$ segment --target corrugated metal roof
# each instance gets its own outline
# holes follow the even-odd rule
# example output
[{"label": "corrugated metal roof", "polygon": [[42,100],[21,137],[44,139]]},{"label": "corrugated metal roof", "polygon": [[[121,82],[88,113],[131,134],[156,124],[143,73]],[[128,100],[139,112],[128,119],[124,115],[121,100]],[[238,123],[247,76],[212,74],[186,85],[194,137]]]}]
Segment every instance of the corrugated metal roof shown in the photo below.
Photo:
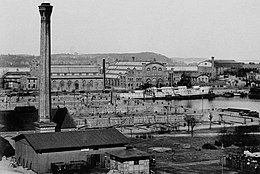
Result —
[{"label": "corrugated metal roof", "polygon": [[120,62],[116,62],[115,65],[119,65],[128,66],[142,66],[142,63],[149,63],[147,62],[141,62],[137,61],[133,62],[134,61],[130,62],[126,62],[122,61]]},{"label": "corrugated metal roof", "polygon": [[36,152],[42,152],[40,153],[47,152],[61,151],[70,150],[77,150],[89,148],[93,148],[110,147],[122,146],[128,144],[128,138],[126,137],[116,129],[97,129],[93,130],[78,131],[58,132],[41,133],[27,134],[22,134],[17,136],[13,138],[16,142],[22,139],[26,139],[28,142]]},{"label": "corrugated metal roof", "polygon": [[90,65],[78,64],[52,64],[51,67],[56,67],[54,68],[59,67],[79,67],[90,68],[94,68],[98,67],[94,65]]},{"label": "corrugated metal roof", "polygon": [[107,73],[106,78],[110,78],[115,79],[119,77],[119,75],[109,74],[108,75]]},{"label": "corrugated metal roof", "polygon": [[128,68],[132,70],[134,68],[137,70],[142,70],[142,67],[140,66],[118,66],[112,65],[114,66],[110,66],[106,69],[111,70],[127,70]]},{"label": "corrugated metal roof", "polygon": [[105,72],[108,74],[119,74],[120,73],[125,74],[126,72],[127,71],[119,70],[109,70]]},{"label": "corrugated metal roof", "polygon": [[51,78],[54,79],[103,79],[103,76],[101,75],[68,75],[64,76],[58,75],[51,75]]},{"label": "corrugated metal roof", "polygon": [[64,66],[52,66],[51,68],[51,72],[54,73],[84,73],[95,72],[99,73],[99,71],[98,67],[90,66],[92,67],[86,66],[87,67],[83,66],[71,66],[73,67],[67,66],[68,67]]},{"label": "corrugated metal roof", "polygon": [[150,157],[150,154],[146,153],[146,152],[135,149],[119,149],[121,150],[117,150],[109,152],[107,153],[109,154],[122,159],[134,158],[141,157]]},{"label": "corrugated metal roof", "polygon": [[179,71],[198,71],[198,67],[196,66],[181,66],[177,67],[174,67],[173,70],[174,72]]}]

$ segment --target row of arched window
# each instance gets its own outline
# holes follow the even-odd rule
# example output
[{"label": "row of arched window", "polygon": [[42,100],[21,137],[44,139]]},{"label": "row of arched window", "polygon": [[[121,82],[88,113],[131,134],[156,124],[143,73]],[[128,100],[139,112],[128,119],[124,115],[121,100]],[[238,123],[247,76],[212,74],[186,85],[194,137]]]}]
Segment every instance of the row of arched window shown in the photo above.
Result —
[{"label": "row of arched window", "polygon": [[[156,65],[155,67],[154,65],[152,68],[153,71],[156,71],[157,69]],[[149,71],[151,71],[151,68],[148,67],[146,70]],[[159,66],[158,71],[162,71],[162,68],[160,67]]]},{"label": "row of arched window", "polygon": [[[78,90],[80,87],[80,82],[78,80],[74,81],[74,82],[70,80],[67,80],[63,81],[65,80],[57,81],[53,80],[52,83],[52,88],[56,88],[63,89],[67,88],[71,89],[72,88],[76,90]],[[82,87],[83,89],[87,88],[91,88],[94,87],[96,88],[101,84],[97,81],[90,80],[88,83],[86,80],[82,80]]]}]

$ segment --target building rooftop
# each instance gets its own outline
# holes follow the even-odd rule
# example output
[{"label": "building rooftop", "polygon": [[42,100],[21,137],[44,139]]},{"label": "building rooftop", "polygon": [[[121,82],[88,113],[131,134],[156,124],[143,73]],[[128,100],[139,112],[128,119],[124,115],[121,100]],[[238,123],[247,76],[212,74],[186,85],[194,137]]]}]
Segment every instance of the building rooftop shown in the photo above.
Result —
[{"label": "building rooftop", "polygon": [[146,152],[142,151],[132,148],[128,149],[122,149],[109,152],[107,153],[110,155],[116,158],[117,160],[122,161],[132,160],[140,158],[147,159],[150,157],[150,154]]},{"label": "building rooftop", "polygon": [[145,64],[150,62],[133,61],[119,61],[121,62],[116,62],[115,65],[122,66],[142,66],[143,63],[145,63]]},{"label": "building rooftop", "polygon": [[124,74],[128,71],[120,70],[107,70],[106,73],[109,74],[117,74],[122,73],[120,74]]},{"label": "building rooftop", "polygon": [[91,73],[96,72],[94,73],[99,73],[99,68],[94,66],[81,66],[77,65],[69,66],[70,65],[65,66],[61,65],[63,66],[51,66],[51,73]]},{"label": "building rooftop", "polygon": [[54,132],[43,133],[23,134],[17,136],[12,138],[16,141],[23,139],[25,139],[30,145],[37,153],[41,153],[61,151],[78,150],[89,149],[87,150],[93,149],[104,148],[115,147],[119,147],[128,144],[129,139],[117,130],[113,128],[109,129],[96,129],[81,131]]},{"label": "building rooftop", "polygon": [[117,74],[108,74],[107,73],[106,78],[115,79],[116,79],[120,76]]},{"label": "building rooftop", "polygon": [[111,70],[127,70],[128,68],[131,69],[135,68],[137,70],[142,70],[142,66],[133,66],[135,67],[129,66],[120,66],[112,65],[110,66],[106,69]]},{"label": "building rooftop", "polygon": [[96,75],[51,75],[51,78],[54,79],[103,79],[103,76],[100,74]]},{"label": "building rooftop", "polygon": [[181,71],[179,72],[183,71],[188,72],[186,71],[191,71],[195,72],[198,71],[198,67],[196,66],[168,66],[166,67],[169,72],[173,67],[173,72],[178,72]]}]

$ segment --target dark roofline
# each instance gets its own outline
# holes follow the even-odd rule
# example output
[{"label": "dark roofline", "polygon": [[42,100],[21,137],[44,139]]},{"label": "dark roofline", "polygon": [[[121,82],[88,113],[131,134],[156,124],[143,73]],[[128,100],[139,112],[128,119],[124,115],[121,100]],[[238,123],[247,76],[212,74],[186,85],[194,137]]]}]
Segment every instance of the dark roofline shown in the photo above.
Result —
[{"label": "dark roofline", "polygon": [[34,150],[35,152],[36,150],[33,145],[32,145],[30,141],[28,141],[24,135],[25,134],[20,134],[20,135],[10,138],[13,139],[15,142],[20,140],[24,138],[30,145]]},{"label": "dark roofline", "polygon": [[145,160],[150,158],[151,156],[152,155],[146,152],[142,151],[141,151],[137,149],[133,149],[131,146],[129,150],[129,147],[125,147],[127,148],[123,150],[119,150],[108,152],[106,152],[106,154],[110,155],[111,158],[121,162],[136,160]]},{"label": "dark roofline", "polygon": [[[34,149],[36,153],[45,153],[56,152],[71,151],[77,150],[88,149],[97,150],[103,148],[108,148],[119,147],[123,147],[129,143],[122,143],[120,144],[115,144],[117,145],[113,144],[102,145],[92,146],[84,146],[74,147],[58,148],[47,149],[37,150]],[[30,145],[32,146],[31,143]]]},{"label": "dark roofline", "polygon": [[142,160],[150,159],[150,154],[149,156],[135,157],[120,158],[116,156],[112,155],[109,155],[113,158],[114,157],[116,161],[123,162],[127,161]]},{"label": "dark roofline", "polygon": [[[59,152],[64,151],[68,151],[79,150],[88,148],[89,149],[112,148],[110,147],[122,147],[128,144],[129,141],[127,137],[123,138],[122,141],[116,142],[115,143],[110,141],[104,143],[98,144],[80,144],[72,146],[64,146],[56,147],[58,146],[49,147],[45,147],[37,148],[37,146],[35,147],[30,140],[32,136],[48,135],[54,134],[56,133],[58,137],[61,134],[68,134],[69,132],[70,131],[66,132],[53,132],[39,133],[25,134],[21,134],[17,136],[12,138],[15,142],[22,140],[20,139],[25,139],[30,145],[34,150],[37,153]],[[94,131],[98,129],[90,129],[92,130],[82,131],[71,131],[71,133],[80,132],[89,132],[91,135],[91,131]],[[124,135],[115,129],[113,130],[111,129],[112,132],[116,130],[118,133]],[[108,129],[103,129],[101,130],[105,131]]]}]

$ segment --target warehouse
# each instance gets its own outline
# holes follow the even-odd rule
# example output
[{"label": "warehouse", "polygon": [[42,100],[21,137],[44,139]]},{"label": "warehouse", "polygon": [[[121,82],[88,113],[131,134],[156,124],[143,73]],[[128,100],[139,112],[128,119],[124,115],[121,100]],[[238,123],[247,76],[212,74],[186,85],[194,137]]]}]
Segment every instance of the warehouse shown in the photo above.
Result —
[{"label": "warehouse", "polygon": [[96,129],[81,131],[55,132],[42,133],[24,134],[19,135],[13,138],[15,142],[15,156],[18,163],[19,164],[38,173],[42,173],[51,172],[51,163],[62,163],[66,164],[70,163],[74,161],[85,161],[88,167],[105,167],[105,153],[111,151],[126,148],[123,146],[127,145],[129,140],[125,136],[115,129],[109,128],[111,129]]}]

